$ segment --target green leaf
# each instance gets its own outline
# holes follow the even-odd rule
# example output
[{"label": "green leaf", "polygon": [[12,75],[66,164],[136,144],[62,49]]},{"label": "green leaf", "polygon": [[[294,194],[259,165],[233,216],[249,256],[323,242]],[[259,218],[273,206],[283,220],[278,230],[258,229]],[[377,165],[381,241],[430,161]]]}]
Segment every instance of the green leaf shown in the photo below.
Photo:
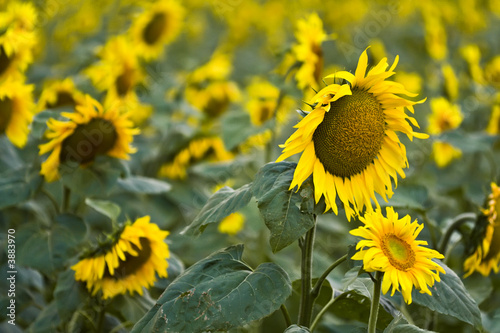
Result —
[{"label": "green leaf", "polygon": [[104,200],[100,200],[87,198],[86,197],[85,202],[89,207],[91,207],[100,213],[108,217],[113,221],[116,221],[119,216],[121,212],[121,207],[116,204],[112,202]]},{"label": "green leaf", "polygon": [[81,306],[87,296],[81,284],[76,281],[74,276],[74,272],[71,268],[58,275],[56,287],[54,291],[54,298],[56,303],[58,314],[63,321],[68,321]]},{"label": "green leaf", "polygon": [[137,193],[152,194],[159,194],[167,192],[171,190],[171,185],[166,182],[151,178],[139,176],[133,176],[122,179],[118,179],[117,184],[119,187],[129,192]]},{"label": "green leaf", "polygon": [[414,289],[412,293],[413,302],[429,308],[434,311],[457,318],[472,325],[479,330],[482,329],[481,314],[477,304],[468,292],[460,279],[453,270],[440,261],[436,260],[444,269],[447,274],[440,274],[441,282],[435,282],[434,286],[430,288],[432,295],[424,294]]},{"label": "green leaf", "polygon": [[395,318],[392,321],[386,328],[383,332],[386,333],[419,333],[434,332],[423,329],[411,324],[409,324],[403,316],[399,316]]},{"label": "green leaf", "polygon": [[109,306],[110,308],[114,309],[115,312],[119,312],[122,318],[126,318],[129,322],[130,321],[134,323],[138,321],[145,315],[147,311],[155,305],[155,301],[151,298],[147,292],[143,296],[137,295],[132,296],[128,295],[119,295],[113,298]]},{"label": "green leaf", "polygon": [[252,193],[250,189],[251,184],[247,184],[236,190],[229,187],[224,187],[211,196],[205,205],[189,226],[182,231],[183,234],[199,235],[209,224],[219,222],[226,217],[246,206],[250,201],[252,197]]},{"label": "green leaf", "polygon": [[304,183],[299,192],[289,191],[288,189],[292,180],[296,165],[295,163],[281,162],[279,163],[270,163],[261,168],[257,174],[252,186],[252,191],[257,200],[260,211],[266,225],[271,232],[270,244],[273,252],[277,252],[291,244],[303,235],[314,226],[314,200],[312,196],[312,186],[308,183]]},{"label": "green leaf", "polygon": [[257,133],[263,130],[253,126],[250,120],[250,116],[245,112],[229,112],[221,119],[222,125],[222,139],[227,150],[231,150],[244,141],[252,135]]},{"label": "green leaf", "polygon": [[310,331],[307,327],[295,325],[295,324],[287,328],[284,332],[285,333],[309,333]]},{"label": "green leaf", "polygon": [[397,188],[395,193],[392,198],[388,199],[388,203],[382,202],[381,205],[385,207],[391,206],[397,208],[403,208],[419,210],[425,210],[424,204],[428,199],[428,191],[426,187],[417,185],[412,185],[410,186],[401,186]]},{"label": "green leaf", "polygon": [[47,306],[45,306],[36,319],[29,327],[29,332],[35,333],[40,332],[57,332],[58,330],[57,328],[61,320],[60,319],[57,311],[57,307],[55,301],[53,301]]},{"label": "green leaf", "polygon": [[241,261],[243,245],[236,245],[215,253],[191,266],[174,281],[168,287],[154,306],[133,328],[131,332],[185,332],[226,331],[270,315],[282,305],[291,293],[291,284],[287,273],[280,267],[273,263],[263,263],[254,271]]},{"label": "green leaf", "polygon": [[38,172],[33,172],[28,168],[19,168],[21,169],[12,170],[0,174],[0,209],[18,204],[29,199],[40,185],[42,180]]}]

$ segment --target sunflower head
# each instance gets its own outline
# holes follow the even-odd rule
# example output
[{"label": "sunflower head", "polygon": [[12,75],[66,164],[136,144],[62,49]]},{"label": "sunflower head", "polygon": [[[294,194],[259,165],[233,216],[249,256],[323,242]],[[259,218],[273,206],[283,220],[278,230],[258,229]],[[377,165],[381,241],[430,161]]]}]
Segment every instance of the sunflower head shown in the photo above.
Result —
[{"label": "sunflower head", "polygon": [[67,78],[61,81],[54,81],[46,83],[38,101],[37,106],[38,111],[62,107],[66,107],[73,108],[84,103],[85,99],[83,93],[78,90],[71,78]]},{"label": "sunflower head", "polygon": [[165,1],[157,1],[146,7],[144,12],[139,15],[132,25],[130,31],[132,39],[138,55],[142,57],[146,60],[151,60],[158,57],[161,53],[165,45],[173,41],[179,34],[184,16],[184,9],[176,0],[169,0]]},{"label": "sunflower head", "polygon": [[443,97],[431,99],[431,108],[432,112],[429,116],[428,120],[429,124],[427,130],[431,134],[440,134],[444,132],[458,128],[461,123],[463,119],[463,116],[458,105],[450,103],[447,99]]},{"label": "sunflower head", "polygon": [[351,258],[355,260],[362,260],[364,269],[369,272],[377,271],[384,272],[384,276],[381,289],[384,294],[392,287],[391,297],[396,291],[401,291],[405,302],[409,304],[412,302],[411,292],[414,287],[424,293],[431,295],[429,288],[433,286],[435,281],[440,281],[439,272],[445,274],[444,269],[431,259],[440,259],[445,258],[439,252],[426,248],[427,242],[415,239],[424,227],[415,221],[411,223],[411,217],[407,215],[400,219],[392,207],[387,207],[385,218],[380,209],[365,214],[360,220],[365,225],[349,232],[364,239],[359,241],[356,247],[359,251]]},{"label": "sunflower head", "polygon": [[234,235],[241,231],[243,227],[245,221],[245,217],[240,213],[236,212],[228,216],[221,221],[218,226],[218,230],[220,233],[224,233],[230,235]]},{"label": "sunflower head", "polygon": [[464,263],[465,277],[469,276],[476,271],[485,276],[488,276],[492,270],[496,273],[499,273],[500,253],[500,222],[498,218],[500,211],[500,189],[495,183],[491,183],[491,192],[488,196],[484,208],[478,218],[471,237],[471,245],[469,251],[469,255]]},{"label": "sunflower head", "polygon": [[372,210],[371,199],[378,205],[374,192],[381,195],[385,200],[392,195],[392,178],[397,186],[397,175],[404,176],[403,168],[408,166],[405,146],[400,142],[396,132],[402,132],[410,138],[428,138],[426,134],[414,132],[411,124],[418,127],[416,120],[405,113],[405,108],[413,112],[413,105],[424,101],[414,102],[398,95],[416,96],[406,90],[402,84],[385,80],[393,74],[398,58],[386,72],[388,65],[386,58],[367,72],[367,55],[365,50],[360,57],[355,74],[343,71],[328,76],[324,79],[344,79],[348,83],[340,84],[333,83],[320,90],[309,103],[315,108],[295,126],[297,129],[282,146],[283,151],[277,162],[301,152],[302,154],[294,174],[290,189],[300,185],[313,173],[316,203],[324,195],[327,209],[332,208],[337,214],[336,196],[343,202],[346,214],[349,219],[357,212],[366,207]]},{"label": "sunflower head", "polygon": [[14,81],[4,82],[0,84],[0,135],[5,134],[10,141],[16,146],[20,148],[24,147],[27,141],[29,130],[29,125],[31,122],[35,109],[32,95],[33,87],[32,85],[26,85],[21,81]]},{"label": "sunflower head", "polygon": [[41,155],[51,151],[49,156],[42,165],[40,173],[45,176],[46,181],[53,181],[59,179],[59,168],[64,162],[66,167],[74,167],[80,165],[85,165],[93,161],[97,155],[106,155],[117,158],[128,159],[128,154],[136,152],[134,148],[130,145],[133,140],[133,136],[139,133],[138,129],[132,128],[133,124],[126,115],[121,115],[115,107],[104,110],[99,103],[87,95],[83,105],[78,105],[75,112],[69,113],[63,111],[62,116],[68,119],[64,121],[50,119],[47,123],[48,129],[46,136],[50,141],[39,146]]},{"label": "sunflower head", "polygon": [[485,78],[487,82],[498,88],[500,88],[500,56],[496,56],[486,65],[485,70]]},{"label": "sunflower head", "polygon": [[156,274],[160,277],[167,277],[168,259],[170,255],[168,247],[164,240],[168,236],[169,232],[160,230],[156,224],[150,222],[150,217],[146,216],[138,219],[133,223],[129,223],[121,227],[108,237],[106,241],[88,253],[84,254],[80,261],[71,267],[75,272],[75,279],[86,283],[87,289],[94,295],[100,291],[103,299],[111,298],[119,294],[134,293],[143,294],[143,287],[148,288],[153,285],[156,280]]}]

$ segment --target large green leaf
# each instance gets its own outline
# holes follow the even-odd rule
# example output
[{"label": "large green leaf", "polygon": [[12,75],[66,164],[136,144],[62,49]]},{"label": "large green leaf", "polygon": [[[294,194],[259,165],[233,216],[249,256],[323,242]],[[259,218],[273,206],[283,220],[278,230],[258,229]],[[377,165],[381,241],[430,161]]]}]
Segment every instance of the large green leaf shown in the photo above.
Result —
[{"label": "large green leaf", "polygon": [[441,282],[435,282],[434,286],[431,288],[432,296],[421,293],[414,289],[412,293],[413,302],[425,306],[434,311],[451,316],[468,323],[479,329],[482,327],[481,314],[477,304],[468,292],[460,279],[453,270],[440,261],[436,261],[444,268],[446,274],[440,274]]},{"label": "large green leaf", "polygon": [[20,168],[22,169],[12,170],[0,174],[0,209],[20,203],[29,199],[37,188],[40,186],[42,179],[40,176],[38,171],[34,172],[28,168]]},{"label": "large green leaf", "polygon": [[242,326],[248,323],[270,315],[282,305],[291,293],[291,284],[287,273],[280,267],[273,263],[263,263],[254,271],[241,261],[243,245],[236,245],[215,253],[191,266],[169,285],[156,304],[133,328],[132,332],[186,332],[223,331]]},{"label": "large green leaf", "polygon": [[224,187],[211,196],[205,205],[190,225],[184,229],[182,233],[193,234],[198,234],[204,230],[209,224],[219,222],[226,217],[244,207],[249,203],[252,197],[251,184],[247,184],[236,190],[229,187]]},{"label": "large green leaf", "polygon": [[119,187],[129,192],[137,193],[154,194],[159,194],[167,192],[171,190],[171,185],[166,182],[159,180],[151,178],[139,176],[131,176],[123,179],[118,179],[117,184]]},{"label": "large green leaf", "polygon": [[399,316],[395,318],[394,318],[390,324],[388,325],[384,331],[384,333],[430,333],[434,331],[430,331],[423,329],[422,329],[414,325],[410,324],[405,320],[403,316]]},{"label": "large green leaf", "polygon": [[289,191],[288,189],[292,180],[296,165],[295,163],[281,162],[279,163],[270,163],[261,168],[257,174],[252,186],[252,191],[257,200],[260,211],[266,225],[271,232],[270,242],[272,251],[276,252],[291,244],[303,235],[314,226],[314,200],[312,196],[312,186],[308,183],[304,183],[299,192]]},{"label": "large green leaf", "polygon": [[86,200],[85,198],[85,203],[90,207],[91,207],[100,213],[108,217],[113,221],[116,221],[120,214],[121,210],[120,206],[110,201],[87,198]]},{"label": "large green leaf", "polygon": [[83,288],[83,284],[78,283],[75,279],[73,270],[69,269],[58,275],[57,284],[54,293],[55,302],[57,307],[58,314],[63,321],[66,321],[72,317],[74,313],[82,306],[87,295]]}]

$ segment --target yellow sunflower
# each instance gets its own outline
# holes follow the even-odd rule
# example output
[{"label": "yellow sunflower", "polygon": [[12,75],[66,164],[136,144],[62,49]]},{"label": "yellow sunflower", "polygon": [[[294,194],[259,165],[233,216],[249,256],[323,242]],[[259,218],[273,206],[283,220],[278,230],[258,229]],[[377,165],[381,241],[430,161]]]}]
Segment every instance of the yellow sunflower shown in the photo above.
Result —
[{"label": "yellow sunflower", "polygon": [[406,303],[411,305],[412,299],[411,295],[413,286],[422,293],[432,294],[428,287],[432,287],[435,281],[440,282],[439,272],[445,274],[444,269],[431,259],[435,258],[440,259],[445,258],[439,252],[423,247],[428,242],[416,240],[416,238],[424,226],[418,224],[416,219],[413,223],[409,214],[399,220],[397,214],[392,207],[386,207],[387,218],[383,216],[380,209],[365,214],[360,220],[365,225],[349,232],[353,235],[365,238],[358,242],[356,247],[359,251],[351,258],[355,260],[362,260],[364,269],[369,272],[377,271],[384,272],[384,276],[382,284],[382,291],[385,295],[392,285],[391,297],[397,291],[401,292]]},{"label": "yellow sunflower", "polygon": [[128,117],[134,124],[139,125],[146,121],[149,118],[153,111],[153,107],[151,105],[143,104],[135,92],[131,92],[124,96],[120,97],[115,96],[112,91],[108,91],[104,100],[104,108],[117,108],[121,114],[126,114]]},{"label": "yellow sunflower", "polygon": [[173,161],[165,164],[160,168],[159,176],[175,179],[185,179],[187,175],[187,168],[193,164],[202,160],[217,161],[226,161],[233,158],[233,154],[227,151],[222,140],[217,137],[204,137],[202,138],[198,138],[190,142],[187,147],[178,152],[173,159]]},{"label": "yellow sunflower", "polygon": [[184,9],[176,0],[168,0],[164,1],[158,1],[153,3],[146,7],[144,12],[134,21],[130,29],[131,37],[135,49],[138,55],[146,60],[151,60],[158,57],[163,50],[163,47],[174,40],[179,34],[184,16]]},{"label": "yellow sunflower", "polygon": [[132,123],[126,115],[121,115],[116,108],[105,109],[96,101],[86,94],[84,104],[76,106],[75,112],[68,113],[64,111],[61,115],[69,119],[65,121],[56,120],[51,118],[47,123],[49,129],[45,135],[50,141],[39,146],[41,155],[51,151],[49,156],[42,165],[40,174],[44,175],[46,181],[51,182],[59,178],[59,166],[66,162],[70,162],[72,166],[85,165],[92,162],[97,155],[105,155],[122,159],[129,159],[128,154],[136,152],[134,148],[130,145],[133,140],[133,136],[139,133],[138,129],[132,127]]},{"label": "yellow sunflower", "polygon": [[446,142],[435,140],[432,145],[432,156],[438,167],[443,168],[450,164],[453,160],[458,159],[463,155],[461,150]]},{"label": "yellow sunflower", "polygon": [[498,88],[500,88],[500,55],[495,57],[486,65],[484,72],[485,78],[487,82]]},{"label": "yellow sunflower", "polygon": [[450,100],[453,101],[458,97],[459,87],[459,83],[455,73],[451,65],[447,64],[446,64],[442,66],[442,71],[444,79],[445,89],[447,95]]},{"label": "yellow sunflower", "polygon": [[27,85],[20,81],[8,81],[0,84],[0,135],[5,134],[10,141],[16,146],[20,148],[25,147],[30,129],[29,128],[35,109],[32,95],[33,85]]},{"label": "yellow sunflower", "polygon": [[108,299],[120,294],[133,293],[143,294],[143,288],[150,288],[156,280],[156,274],[161,278],[167,277],[168,259],[170,255],[168,246],[164,241],[170,232],[163,231],[155,224],[150,222],[150,216],[144,216],[136,220],[133,224],[129,223],[109,238],[107,243],[100,245],[98,249],[87,255],[76,264],[71,267],[75,272],[75,280],[85,282],[88,290],[95,296],[101,290],[103,299]]},{"label": "yellow sunflower", "polygon": [[34,29],[37,22],[37,13],[35,8],[33,4],[29,2],[9,1],[5,11],[0,12],[0,25],[5,24],[11,25],[15,29],[18,31],[31,31]]},{"label": "yellow sunflower", "polygon": [[394,74],[394,69],[398,61],[398,56],[393,65],[385,72],[388,65],[386,58],[366,73],[368,60],[366,50],[361,55],[354,75],[344,70],[326,77],[325,79],[345,79],[349,84],[331,84],[319,91],[310,102],[316,107],[296,125],[296,130],[281,147],[284,148],[278,162],[298,153],[303,152],[295,171],[290,188],[299,187],[313,173],[316,203],[324,196],[327,210],[331,208],[337,214],[336,196],[342,200],[348,220],[365,207],[372,209],[370,197],[378,205],[375,191],[385,200],[392,195],[392,187],[391,176],[397,185],[397,174],[404,178],[403,168],[408,166],[405,147],[399,140],[396,131],[404,133],[410,138],[428,138],[426,134],[414,132],[410,123],[418,127],[416,120],[406,114],[404,108],[414,111],[413,106],[424,101],[413,102],[397,95],[416,96],[406,90],[402,84],[384,80]]},{"label": "yellow sunflower", "polygon": [[36,43],[36,37],[35,32],[16,29],[14,25],[8,25],[0,23],[0,31],[4,31],[0,36],[0,82],[7,80],[16,80],[22,78],[22,74],[33,60],[33,48]]},{"label": "yellow sunflower", "polygon": [[483,70],[480,65],[481,57],[481,51],[478,45],[474,44],[469,44],[460,48],[460,53],[464,59],[465,59],[469,66],[469,72],[471,77],[476,83],[483,84],[485,83]]},{"label": "yellow sunflower", "polygon": [[500,104],[495,104],[492,109],[492,113],[488,124],[486,130],[489,134],[496,135],[500,134]]},{"label": "yellow sunflower", "polygon": [[208,62],[193,71],[188,77],[185,92],[186,100],[198,110],[202,112],[209,118],[214,118],[225,112],[231,103],[240,99],[240,93],[236,83],[228,80],[230,74],[232,69],[230,56],[224,53],[216,52]]},{"label": "yellow sunflower", "polygon": [[44,87],[37,104],[38,111],[61,107],[68,107],[73,108],[77,105],[82,105],[85,99],[83,93],[78,90],[71,78],[67,78],[62,80],[47,82]]},{"label": "yellow sunflower", "polygon": [[496,183],[491,183],[491,193],[487,196],[486,208],[482,209],[481,214],[478,218],[473,232],[479,239],[477,246],[473,249],[473,253],[464,261],[465,278],[476,271],[485,276],[488,276],[492,270],[496,273],[499,273],[500,251],[500,222],[498,218],[500,211],[500,189]]},{"label": "yellow sunflower", "polygon": [[245,217],[240,213],[236,212],[228,216],[221,221],[218,226],[218,230],[220,233],[224,233],[230,235],[234,235],[241,231],[243,227],[245,221]]}]

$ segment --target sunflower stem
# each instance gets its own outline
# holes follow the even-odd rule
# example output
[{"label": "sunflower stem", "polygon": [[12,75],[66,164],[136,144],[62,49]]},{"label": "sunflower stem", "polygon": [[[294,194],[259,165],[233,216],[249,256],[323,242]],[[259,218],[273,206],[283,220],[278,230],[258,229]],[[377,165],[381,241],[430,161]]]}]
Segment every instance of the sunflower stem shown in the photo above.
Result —
[{"label": "sunflower stem", "polygon": [[373,289],[372,301],[370,310],[370,314],[368,326],[368,333],[376,333],[376,327],[379,309],[379,305],[381,289],[382,282],[383,276],[383,272],[377,271],[376,273],[374,286]]},{"label": "sunflower stem", "polygon": [[287,327],[291,326],[292,324],[291,318],[287,309],[285,305],[283,303],[280,308],[284,317],[286,324]]},{"label": "sunflower stem", "polygon": [[309,327],[311,322],[314,299],[312,296],[312,275],[313,249],[315,234],[316,224],[306,233],[306,234],[301,251],[302,249],[301,266],[301,299],[299,309],[298,325]]},{"label": "sunflower stem", "polygon": [[333,270],[347,259],[347,254],[340,258],[327,268],[327,269],[317,281],[313,288],[311,292],[312,297],[315,298],[318,296],[322,285],[324,281],[330,273]]},{"label": "sunflower stem", "polygon": [[61,208],[61,212],[65,213],[68,212],[70,200],[71,190],[66,186],[64,186],[63,199],[62,207]]},{"label": "sunflower stem", "polygon": [[476,220],[477,217],[475,213],[463,213],[454,218],[454,219],[446,231],[441,240],[440,244],[437,251],[444,255],[446,251],[446,249],[453,233],[455,231],[463,224],[467,222]]},{"label": "sunflower stem", "polygon": [[341,295],[337,297],[332,297],[332,299],[323,307],[315,318],[310,328],[310,332],[313,332],[316,327],[319,323],[319,322],[322,317],[326,312],[329,308],[331,306],[338,300],[342,298],[346,298],[342,295]]}]

